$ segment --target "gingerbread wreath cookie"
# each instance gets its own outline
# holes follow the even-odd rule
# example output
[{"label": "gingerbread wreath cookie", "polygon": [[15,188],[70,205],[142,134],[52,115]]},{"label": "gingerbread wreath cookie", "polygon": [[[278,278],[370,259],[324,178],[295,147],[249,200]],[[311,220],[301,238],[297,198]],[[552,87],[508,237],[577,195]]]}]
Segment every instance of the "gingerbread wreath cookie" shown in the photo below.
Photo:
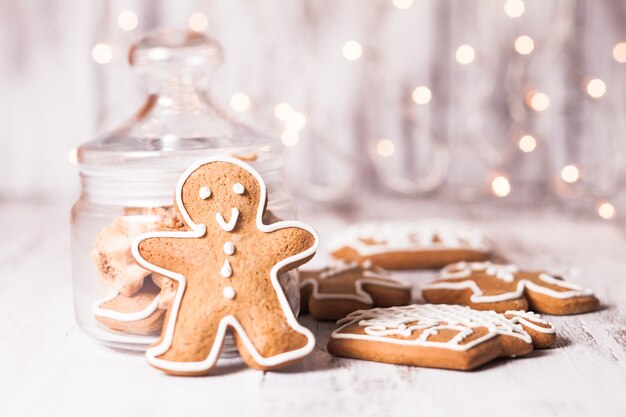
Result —
[{"label": "gingerbread wreath cookie", "polygon": [[463,226],[436,220],[434,221],[406,222],[374,222],[355,224],[335,237],[331,245],[331,254],[337,259],[362,263],[367,260],[378,266],[389,269],[404,269],[440,267],[457,261],[482,261],[488,259],[490,252],[489,245],[481,233]]},{"label": "gingerbread wreath cookie", "polygon": [[354,263],[341,263],[315,271],[301,271],[301,284],[300,282],[302,312],[309,312],[314,318],[322,320],[336,320],[345,316],[352,311],[375,307],[385,307],[408,304],[411,300],[411,286],[392,278],[389,272],[379,267],[373,266],[369,261],[361,265]]},{"label": "gingerbread wreath cookie", "polygon": [[251,367],[267,370],[286,365],[303,357],[313,350],[315,342],[313,334],[297,322],[279,283],[278,276],[308,261],[318,248],[318,236],[312,228],[298,221],[279,221],[267,226],[262,220],[267,202],[267,191],[261,176],[249,165],[237,159],[226,157],[208,159],[189,168],[179,180],[176,192],[176,203],[189,231],[147,232],[133,241],[133,254],[140,266],[176,281],[176,293],[165,320],[160,340],[148,349],[146,356],[151,365],[170,374],[185,375],[207,374],[214,367],[228,329],[233,333],[236,346],[245,362]]},{"label": "gingerbread wreath cookie", "polygon": [[555,328],[536,314],[520,311],[507,311],[504,315],[489,311],[476,311],[467,307],[444,305],[411,305],[402,307],[380,308],[355,311],[337,323],[338,327],[331,335],[328,345],[328,352],[340,356],[396,364],[462,370],[470,370],[499,357],[513,357],[527,354],[535,348],[545,348],[551,346],[556,338]]},{"label": "gingerbread wreath cookie", "polygon": [[467,305],[475,309],[501,312],[511,309],[526,310],[530,309],[540,313],[560,315],[583,313],[598,309],[599,302],[592,291],[566,281],[559,277],[551,275],[543,271],[524,271],[513,265],[503,265],[488,263],[468,263],[462,262],[445,267],[441,274],[441,279],[424,287],[422,293],[425,300],[431,303],[458,304]]}]

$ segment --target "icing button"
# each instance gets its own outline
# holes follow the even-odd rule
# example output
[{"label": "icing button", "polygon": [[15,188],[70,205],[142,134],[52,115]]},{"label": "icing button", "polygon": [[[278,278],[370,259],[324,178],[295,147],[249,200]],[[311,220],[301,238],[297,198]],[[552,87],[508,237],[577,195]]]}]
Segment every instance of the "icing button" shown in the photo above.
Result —
[{"label": "icing button", "polygon": [[226,255],[232,255],[234,252],[235,251],[235,247],[233,243],[229,241],[223,244],[223,250]]},{"label": "icing button", "polygon": [[228,286],[223,289],[223,296],[226,298],[231,300],[235,298],[236,294],[236,292],[233,287],[229,286]]}]

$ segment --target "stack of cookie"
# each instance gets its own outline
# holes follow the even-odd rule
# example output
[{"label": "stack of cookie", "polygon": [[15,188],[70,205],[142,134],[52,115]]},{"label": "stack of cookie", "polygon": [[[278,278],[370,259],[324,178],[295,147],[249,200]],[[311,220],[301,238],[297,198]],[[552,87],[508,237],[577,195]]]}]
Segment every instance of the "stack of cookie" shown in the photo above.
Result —
[{"label": "stack of cookie", "polygon": [[140,208],[128,207],[122,216],[115,217],[111,225],[101,230],[96,236],[94,248],[91,256],[97,268],[98,276],[104,287],[109,289],[110,294],[94,302],[92,310],[97,321],[108,330],[138,334],[151,334],[161,330],[168,302],[173,298],[174,286],[172,282],[138,265],[131,252],[131,243],[134,238],[149,231],[158,230],[183,230],[185,226],[178,212],[172,207]]},{"label": "stack of cookie", "polygon": [[[489,262],[491,251],[488,242],[479,231],[447,222],[384,223],[377,222],[354,225],[333,240],[330,254],[340,261],[321,270],[302,272],[301,293],[304,309],[318,320],[339,320],[328,344],[329,352],[339,356],[398,364],[466,370],[475,368],[497,357],[523,355],[535,348],[547,348],[556,340],[555,328],[534,312],[559,315],[589,312],[598,309],[599,302],[591,291],[544,271],[523,271],[516,266]],[[384,268],[398,270],[443,267],[440,279],[423,287],[422,296],[428,304],[411,306],[411,287],[391,275]]]}]

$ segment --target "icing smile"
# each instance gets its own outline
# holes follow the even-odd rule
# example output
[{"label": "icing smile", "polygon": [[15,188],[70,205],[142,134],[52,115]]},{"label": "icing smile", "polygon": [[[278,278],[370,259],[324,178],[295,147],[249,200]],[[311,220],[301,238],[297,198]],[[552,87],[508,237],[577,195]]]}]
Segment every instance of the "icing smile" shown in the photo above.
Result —
[{"label": "icing smile", "polygon": [[238,218],[239,214],[239,210],[236,208],[232,208],[230,218],[228,222],[226,222],[223,216],[220,212],[216,212],[215,216],[216,220],[220,226],[223,230],[229,232],[233,230],[236,225]]}]

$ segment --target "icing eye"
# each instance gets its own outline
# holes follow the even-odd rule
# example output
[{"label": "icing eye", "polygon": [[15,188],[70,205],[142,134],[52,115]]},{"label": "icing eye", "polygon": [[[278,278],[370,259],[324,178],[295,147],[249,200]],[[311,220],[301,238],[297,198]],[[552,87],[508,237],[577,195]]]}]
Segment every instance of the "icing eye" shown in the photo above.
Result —
[{"label": "icing eye", "polygon": [[233,186],[233,192],[240,195],[244,193],[245,189],[243,185],[240,183],[235,183]]},{"label": "icing eye", "polygon": [[206,187],[201,187],[199,191],[199,197],[204,200],[210,197],[211,196],[211,192],[210,188],[205,186]]}]

